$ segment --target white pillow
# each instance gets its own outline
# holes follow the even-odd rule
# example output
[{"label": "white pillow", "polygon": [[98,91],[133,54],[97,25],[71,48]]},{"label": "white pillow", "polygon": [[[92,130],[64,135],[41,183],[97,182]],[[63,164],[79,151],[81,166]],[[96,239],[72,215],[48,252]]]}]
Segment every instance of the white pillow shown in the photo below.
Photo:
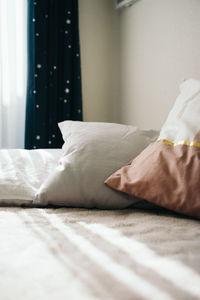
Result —
[{"label": "white pillow", "polygon": [[52,204],[73,207],[98,208],[125,208],[136,202],[136,198],[131,197],[122,193],[116,192],[104,185],[104,180],[117,169],[130,161],[133,157],[137,155],[151,142],[157,137],[156,131],[143,131],[139,130],[135,127],[117,124],[107,123],[79,122],[77,121],[65,121],[58,124],[65,142],[63,146],[63,156],[60,160],[58,166],[52,174],[42,185],[37,195],[36,203],[43,205]]},{"label": "white pillow", "polygon": [[41,184],[50,173],[55,169],[56,165],[62,154],[62,149],[41,149],[35,150],[13,149],[2,149],[0,152],[0,205],[27,205],[32,206],[35,195],[39,188]]}]

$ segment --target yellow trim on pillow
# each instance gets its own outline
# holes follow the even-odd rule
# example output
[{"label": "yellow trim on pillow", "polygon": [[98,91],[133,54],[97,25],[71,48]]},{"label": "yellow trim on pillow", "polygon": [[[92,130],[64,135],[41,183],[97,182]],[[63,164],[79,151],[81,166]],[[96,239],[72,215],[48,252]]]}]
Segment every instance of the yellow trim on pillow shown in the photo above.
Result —
[{"label": "yellow trim on pillow", "polygon": [[183,145],[191,146],[195,146],[199,148],[200,148],[200,143],[193,141],[192,142],[188,141],[184,141],[174,142],[176,143],[166,140],[167,139],[162,139],[157,141],[158,142],[164,142],[172,146]]}]

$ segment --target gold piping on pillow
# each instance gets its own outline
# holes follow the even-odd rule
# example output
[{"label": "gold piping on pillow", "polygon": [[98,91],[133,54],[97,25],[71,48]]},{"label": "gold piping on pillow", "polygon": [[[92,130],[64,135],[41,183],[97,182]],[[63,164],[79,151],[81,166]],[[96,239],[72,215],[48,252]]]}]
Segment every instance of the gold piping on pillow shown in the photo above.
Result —
[{"label": "gold piping on pillow", "polygon": [[183,145],[191,146],[195,146],[199,148],[200,148],[200,143],[193,141],[192,142],[188,141],[184,141],[174,142],[176,143],[166,140],[167,139],[163,139],[156,141],[159,142],[163,142],[168,144],[172,146]]}]

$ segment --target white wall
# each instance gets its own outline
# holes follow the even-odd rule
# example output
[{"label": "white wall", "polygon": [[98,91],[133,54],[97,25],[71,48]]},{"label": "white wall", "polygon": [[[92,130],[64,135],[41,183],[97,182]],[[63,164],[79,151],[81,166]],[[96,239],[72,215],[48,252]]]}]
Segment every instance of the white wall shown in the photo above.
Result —
[{"label": "white wall", "polygon": [[114,0],[79,0],[79,21],[80,35],[81,51],[82,73],[83,108],[84,121],[96,121],[113,122],[118,120],[118,108],[119,86],[118,82],[119,56],[118,50],[119,40],[118,41],[119,35],[118,27],[119,23],[118,14],[114,8]]},{"label": "white wall", "polygon": [[120,67],[121,79],[120,104],[119,109],[121,122],[125,123],[138,125],[142,128],[154,128],[159,129],[166,118],[168,113],[171,108],[178,93],[178,87],[181,81],[185,78],[195,78],[200,79],[200,0],[140,0],[131,7],[123,10],[120,14],[120,43],[121,47],[120,58]]}]

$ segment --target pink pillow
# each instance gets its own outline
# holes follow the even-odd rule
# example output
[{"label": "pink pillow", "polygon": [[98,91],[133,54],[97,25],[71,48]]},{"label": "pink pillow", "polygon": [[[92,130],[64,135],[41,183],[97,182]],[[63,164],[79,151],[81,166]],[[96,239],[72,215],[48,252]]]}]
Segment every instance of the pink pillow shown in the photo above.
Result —
[{"label": "pink pillow", "polygon": [[191,79],[181,84],[180,89],[181,93],[177,99],[174,106],[161,130],[160,135],[157,141],[150,145],[131,162],[131,164],[124,166],[108,178],[105,183],[114,189],[149,201],[153,203],[175,211],[181,213],[200,218],[200,125],[199,121],[200,115],[200,81]]},{"label": "pink pillow", "polygon": [[157,205],[185,214],[200,218],[200,149],[194,146],[190,147],[186,145],[178,145],[176,146],[170,145],[164,142],[158,142],[150,145],[128,165],[123,167],[108,178],[105,182],[106,184],[114,189],[149,201]]}]

